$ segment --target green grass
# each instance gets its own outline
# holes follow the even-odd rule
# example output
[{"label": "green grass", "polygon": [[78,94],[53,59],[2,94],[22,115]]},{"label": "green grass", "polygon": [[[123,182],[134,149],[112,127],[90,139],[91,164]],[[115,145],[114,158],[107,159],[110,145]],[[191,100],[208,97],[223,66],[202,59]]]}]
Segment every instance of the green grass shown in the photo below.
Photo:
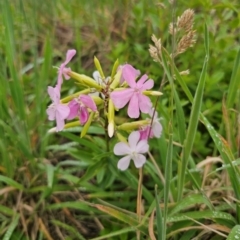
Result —
[{"label": "green grass", "polygon": [[[172,8],[168,1],[164,2],[166,8],[162,8],[157,1],[137,1],[133,0],[115,1],[37,1],[25,0],[13,1],[1,0],[0,5],[0,134],[0,238],[5,240],[60,239],[136,239],[136,232],[140,231],[142,237],[153,239],[151,232],[158,239],[229,239],[233,239],[234,234],[238,234],[240,217],[239,160],[239,101],[240,53],[239,49],[240,13],[240,6],[237,0],[213,1],[177,1],[176,8]],[[94,55],[98,58],[106,76],[111,75],[112,67],[117,58],[121,64],[128,62],[155,80],[155,91],[165,79],[161,90],[164,94],[159,100],[157,108],[163,127],[163,133],[160,139],[150,139],[150,148],[151,154],[144,168],[143,183],[143,214],[140,224],[136,213],[136,202],[138,186],[138,171],[132,166],[126,171],[122,172],[117,169],[117,158],[112,151],[117,139],[109,140],[110,152],[106,144],[103,129],[97,124],[91,126],[85,138],[79,138],[79,127],[49,135],[48,130],[55,125],[47,120],[46,109],[50,101],[47,92],[47,86],[53,86],[57,79],[57,70],[52,66],[59,66],[70,48],[77,48],[77,54],[71,63],[71,70],[91,76],[94,69]],[[195,11],[194,28],[197,34],[197,41],[194,46],[175,58],[173,63],[169,57],[172,47],[172,43],[168,28],[174,9],[176,16],[180,16],[189,7]],[[163,65],[153,61],[148,51],[152,33],[162,40],[162,45],[167,49],[162,53]],[[62,90],[63,97],[75,92],[78,88],[73,81],[65,81]],[[189,76],[182,76],[178,73],[187,69],[191,70]],[[156,218],[149,220],[156,207]],[[160,205],[156,206],[156,201],[160,201]]]}]

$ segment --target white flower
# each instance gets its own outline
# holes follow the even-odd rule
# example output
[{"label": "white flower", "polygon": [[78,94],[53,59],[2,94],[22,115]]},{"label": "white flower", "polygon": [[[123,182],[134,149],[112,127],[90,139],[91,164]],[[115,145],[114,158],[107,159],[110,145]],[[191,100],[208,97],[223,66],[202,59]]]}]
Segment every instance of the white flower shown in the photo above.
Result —
[{"label": "white flower", "polygon": [[143,154],[147,152],[149,148],[149,146],[147,142],[147,140],[140,140],[140,134],[138,131],[134,131],[129,135],[128,139],[128,143],[122,142],[117,143],[114,147],[114,154],[119,156],[124,155],[126,155],[118,161],[118,168],[123,171],[127,169],[129,166],[131,158],[132,159],[134,163],[136,168],[141,168],[144,164],[146,162],[146,158]]}]

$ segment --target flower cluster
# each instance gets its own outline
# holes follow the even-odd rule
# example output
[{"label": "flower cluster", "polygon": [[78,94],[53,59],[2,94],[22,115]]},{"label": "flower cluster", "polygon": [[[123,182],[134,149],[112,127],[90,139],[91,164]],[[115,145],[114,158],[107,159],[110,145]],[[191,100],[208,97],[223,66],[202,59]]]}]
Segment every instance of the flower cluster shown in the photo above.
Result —
[{"label": "flower cluster", "polygon": [[[53,103],[47,109],[48,120],[56,121],[56,126],[55,131],[60,131],[76,124],[76,122],[65,123],[65,120],[71,120],[78,118],[77,123],[83,126],[81,138],[87,133],[89,127],[93,121],[98,121],[102,117],[108,125],[107,133],[111,138],[115,135],[122,141],[115,145],[113,151],[116,155],[125,156],[118,161],[118,168],[126,171],[132,159],[136,168],[141,168],[146,161],[146,157],[142,154],[146,154],[149,148],[148,139],[155,137],[160,138],[162,129],[157,113],[153,107],[149,96],[161,96],[160,92],[151,90],[154,85],[154,81],[145,74],[140,77],[140,71],[129,64],[119,65],[117,60],[115,63],[110,77],[105,77],[98,59],[94,57],[94,62],[97,69],[93,74],[93,78],[89,77],[85,75],[76,73],[66,66],[76,54],[76,50],[68,50],[65,61],[59,66],[57,82],[55,87],[48,86],[48,93]],[[82,90],[67,97],[61,99],[61,88],[63,83],[63,79],[67,80],[71,78],[77,81],[78,85],[83,87]],[[141,113],[148,114],[149,118],[128,122],[122,123],[115,114],[120,109],[124,108],[127,104],[127,114],[130,119],[141,118]],[[121,135],[123,131],[129,133],[128,141]]]}]

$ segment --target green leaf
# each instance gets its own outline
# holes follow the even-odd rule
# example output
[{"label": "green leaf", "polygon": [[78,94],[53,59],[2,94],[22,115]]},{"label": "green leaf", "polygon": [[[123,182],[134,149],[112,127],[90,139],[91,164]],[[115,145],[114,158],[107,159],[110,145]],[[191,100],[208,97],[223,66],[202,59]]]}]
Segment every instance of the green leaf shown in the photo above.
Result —
[{"label": "green leaf", "polygon": [[180,221],[189,220],[189,218],[195,219],[211,219],[212,221],[223,220],[229,222],[233,227],[236,223],[235,217],[234,219],[233,216],[229,214],[224,212],[214,211],[204,210],[206,211],[196,211],[184,213],[173,215],[175,216],[168,217],[168,223],[172,222],[176,222]]},{"label": "green leaf", "polygon": [[5,234],[4,235],[3,240],[10,240],[13,233],[18,224],[18,223],[20,216],[19,214],[18,214],[14,216],[10,225],[9,225],[7,230]]},{"label": "green leaf", "polygon": [[86,172],[80,179],[78,183],[81,183],[87,181],[95,176],[101,168],[105,162],[106,161],[99,160],[101,161],[99,161],[88,167],[88,168]]},{"label": "green leaf", "polygon": [[118,209],[111,207],[99,204],[94,204],[94,208],[95,207],[99,210],[106,213],[111,216],[115,218],[132,226],[138,224],[138,221],[136,217],[135,218],[132,216],[124,212],[119,210],[119,207]]},{"label": "green leaf", "polygon": [[197,204],[204,204],[208,205],[208,201],[205,196],[201,195],[197,194],[199,195],[191,195],[186,198],[182,199],[181,201],[177,202],[176,206],[170,211],[169,216],[172,216],[181,211],[183,211],[187,208],[188,208]]},{"label": "green leaf", "polygon": [[50,164],[46,164],[46,168],[47,176],[48,187],[51,188],[53,187],[54,177],[54,175],[55,167]]},{"label": "green leaf", "polygon": [[196,92],[194,98],[192,106],[192,110],[190,116],[189,125],[187,131],[186,137],[183,148],[182,155],[182,162],[180,172],[180,176],[178,184],[178,199],[180,200],[182,196],[185,177],[185,174],[188,163],[192,149],[197,129],[202,103],[206,75],[208,59],[209,58],[208,54],[209,42],[206,25],[205,28],[205,40],[206,54],[205,59]]},{"label": "green leaf", "polygon": [[240,225],[236,225],[231,231],[227,238],[227,240],[239,240],[240,238]]},{"label": "green leaf", "polygon": [[169,137],[168,148],[166,160],[165,171],[165,175],[164,194],[164,208],[163,215],[164,217],[163,230],[162,240],[163,239],[167,238],[165,237],[167,226],[168,205],[170,188],[170,185],[172,177],[172,161],[173,151],[173,147],[172,140],[173,142],[172,134],[170,134]]},{"label": "green leaf", "polygon": [[55,225],[60,227],[68,232],[71,232],[73,236],[73,238],[76,238],[80,240],[85,240],[85,238],[81,235],[77,229],[67,224],[57,220],[51,220],[51,222]]},{"label": "green leaf", "polygon": [[239,48],[235,61],[231,77],[228,92],[227,101],[227,107],[229,108],[233,107],[234,102],[236,99],[237,91],[239,88],[240,84],[239,84],[240,62],[240,48]]},{"label": "green leaf", "polygon": [[163,224],[165,224],[165,220],[163,223],[161,208],[160,207],[160,202],[157,192],[157,186],[155,186],[155,193],[156,209],[156,218],[157,226],[158,240],[163,240],[165,236],[166,232],[166,226]]},{"label": "green leaf", "polygon": [[4,214],[5,215],[12,216],[16,213],[15,212],[14,210],[2,205],[0,205],[0,212]]},{"label": "green leaf", "polygon": [[7,176],[0,175],[0,182],[3,182],[10,186],[17,188],[15,189],[23,190],[24,188],[22,185],[15,181],[10,178],[6,177]]},{"label": "green leaf", "polygon": [[136,228],[134,227],[127,227],[129,228],[124,228],[120,230],[115,231],[111,231],[111,233],[101,236],[102,237],[93,238],[90,240],[101,240],[110,239],[111,237],[120,236],[124,234],[125,233],[131,232],[135,232],[136,230]]},{"label": "green leaf", "polygon": [[70,201],[72,202],[68,201],[70,202],[65,202],[52,204],[47,206],[46,209],[52,210],[59,209],[67,208],[72,209],[80,210],[85,212],[89,212],[92,211],[92,208],[88,206],[90,205],[88,204],[83,201]]}]

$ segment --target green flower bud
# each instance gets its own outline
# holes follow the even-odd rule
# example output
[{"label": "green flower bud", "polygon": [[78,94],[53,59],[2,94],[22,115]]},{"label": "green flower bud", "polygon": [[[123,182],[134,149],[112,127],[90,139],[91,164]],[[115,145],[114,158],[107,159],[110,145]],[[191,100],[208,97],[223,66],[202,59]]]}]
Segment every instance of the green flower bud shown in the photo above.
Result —
[{"label": "green flower bud", "polygon": [[105,77],[100,63],[96,56],[94,56],[94,62],[95,66],[99,73],[102,79],[105,79]]},{"label": "green flower bud", "polygon": [[150,124],[151,120],[152,119],[148,119],[144,120],[141,120],[133,122],[128,123],[124,123],[118,126],[117,128],[118,130],[131,131],[138,129],[143,126]]},{"label": "green flower bud", "polygon": [[114,118],[115,112],[113,103],[111,99],[110,99],[108,103],[108,133],[109,137],[112,137],[114,133]]},{"label": "green flower bud", "polygon": [[103,88],[99,85],[97,83],[94,79],[87,76],[83,74],[79,74],[75,72],[72,71],[67,74],[72,78],[76,80],[82,85],[87,86],[89,87],[98,89],[100,92],[102,89]]},{"label": "green flower bud", "polygon": [[83,127],[82,131],[81,132],[80,138],[81,136],[81,138],[85,136],[92,122],[95,112],[91,111],[93,112],[90,112],[89,117],[87,121]]},{"label": "green flower bud", "polygon": [[142,93],[147,96],[160,96],[164,94],[158,91],[143,91]]}]

